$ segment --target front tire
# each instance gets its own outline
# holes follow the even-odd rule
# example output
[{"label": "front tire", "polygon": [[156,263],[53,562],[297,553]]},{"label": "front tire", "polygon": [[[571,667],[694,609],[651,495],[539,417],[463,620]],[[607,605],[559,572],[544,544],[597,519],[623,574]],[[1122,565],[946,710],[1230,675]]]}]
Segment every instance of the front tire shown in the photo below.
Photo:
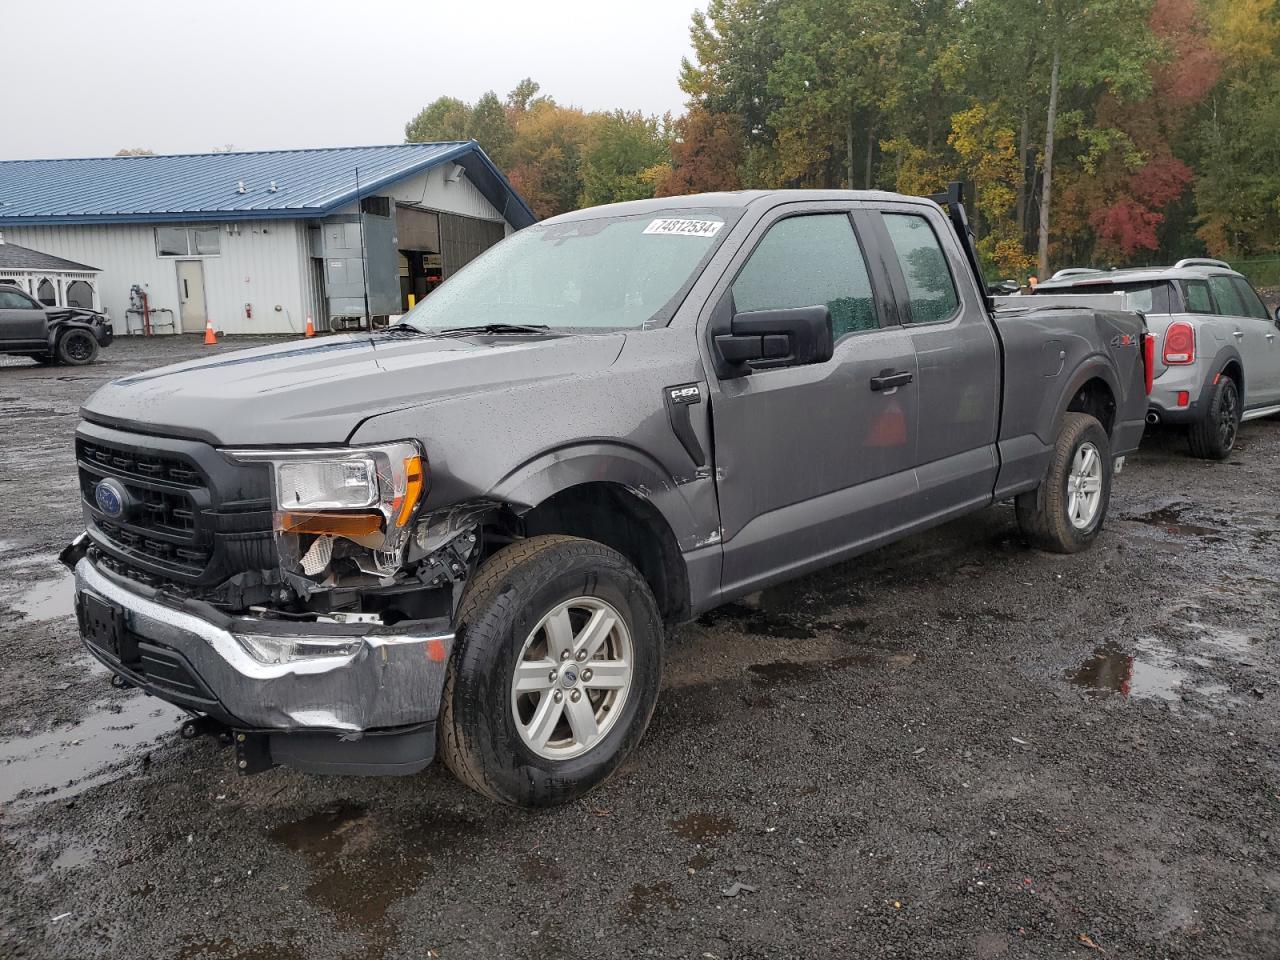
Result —
[{"label": "front tire", "polygon": [[1019,527],[1032,545],[1047,551],[1068,554],[1086,550],[1097,537],[1102,527],[1108,507],[1113,475],[1113,466],[1107,434],[1099,421],[1088,414],[1069,412],[1065,416],[1057,438],[1045,480],[1038,489],[1018,496],[1015,503]]},{"label": "front tire", "polygon": [[66,332],[58,341],[56,348],[56,356],[60,363],[73,366],[85,365],[91,363],[97,358],[99,351],[99,345],[97,339],[88,331],[81,329],[73,329]]},{"label": "front tire", "polygon": [[1240,421],[1241,411],[1238,386],[1230,376],[1220,375],[1216,383],[1211,387],[1203,418],[1190,425],[1188,436],[1191,452],[1196,458],[1222,461],[1229,457],[1234,447]]},{"label": "front tire", "polygon": [[637,570],[620,553],[593,541],[563,536],[540,536],[517,542],[490,557],[477,572],[458,612],[458,641],[445,685],[440,722],[440,753],[460,782],[499,802],[529,807],[552,806],[578,798],[612,774],[643,736],[659,694],[665,629],[653,594]]}]

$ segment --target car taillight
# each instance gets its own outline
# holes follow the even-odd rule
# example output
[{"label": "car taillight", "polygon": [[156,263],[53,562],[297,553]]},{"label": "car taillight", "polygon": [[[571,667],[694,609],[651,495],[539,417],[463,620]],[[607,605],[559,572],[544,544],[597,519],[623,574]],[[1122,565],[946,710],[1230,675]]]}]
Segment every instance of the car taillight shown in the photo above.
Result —
[{"label": "car taillight", "polygon": [[1166,365],[1191,364],[1195,359],[1195,336],[1193,327],[1187,322],[1179,321],[1170,324],[1165,334],[1163,350],[1163,360]]},{"label": "car taillight", "polygon": [[1153,390],[1154,380],[1155,348],[1155,337],[1149,333],[1143,333],[1143,357],[1146,395],[1150,396]]}]

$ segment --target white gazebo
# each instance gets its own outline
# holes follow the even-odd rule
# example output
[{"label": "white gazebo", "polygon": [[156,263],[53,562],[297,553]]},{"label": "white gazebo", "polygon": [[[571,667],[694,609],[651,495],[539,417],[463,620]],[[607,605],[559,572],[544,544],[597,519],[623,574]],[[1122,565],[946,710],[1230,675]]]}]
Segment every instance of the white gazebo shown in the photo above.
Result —
[{"label": "white gazebo", "polygon": [[15,285],[47,306],[70,306],[102,310],[98,277],[101,271],[97,268],[45,253],[13,243],[6,243],[0,233],[0,284]]}]

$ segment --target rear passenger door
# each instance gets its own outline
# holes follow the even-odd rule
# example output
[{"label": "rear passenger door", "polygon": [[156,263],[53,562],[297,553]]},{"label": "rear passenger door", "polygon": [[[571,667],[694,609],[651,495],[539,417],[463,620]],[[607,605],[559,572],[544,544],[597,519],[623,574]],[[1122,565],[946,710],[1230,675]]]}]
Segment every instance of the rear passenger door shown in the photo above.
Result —
[{"label": "rear passenger door", "polygon": [[1001,389],[1000,353],[996,335],[971,270],[950,234],[938,234],[951,228],[934,211],[912,204],[883,204],[872,222],[879,234],[889,276],[894,284],[900,318],[911,339],[918,364],[919,425],[917,449],[920,518],[973,506],[991,498],[999,466],[996,449]]},{"label": "rear passenger door", "polygon": [[1262,370],[1259,380],[1249,386],[1249,392],[1259,405],[1272,405],[1280,402],[1280,331],[1275,320],[1246,278],[1236,276],[1231,279],[1248,318],[1260,331],[1264,347],[1259,358]]},{"label": "rear passenger door", "polygon": [[1245,384],[1243,402],[1245,409],[1265,405],[1274,394],[1268,394],[1272,378],[1269,374],[1267,361],[1270,342],[1266,339],[1267,333],[1274,333],[1274,326],[1260,319],[1248,316],[1245,305],[1231,275],[1215,274],[1207,278],[1217,313],[1226,319],[1229,334],[1239,350],[1244,370]]},{"label": "rear passenger door", "polygon": [[[710,299],[702,321],[704,339],[712,310],[725,309],[738,313],[826,304],[833,321],[834,354],[826,363],[755,370],[748,376],[711,381],[716,475],[724,548],[723,588],[732,595],[829,563],[854,547],[907,521],[914,490],[917,403],[914,349],[886,301],[888,293],[853,225],[854,202],[783,204],[766,213],[756,224]],[[885,387],[882,377],[896,374],[901,385]]]}]

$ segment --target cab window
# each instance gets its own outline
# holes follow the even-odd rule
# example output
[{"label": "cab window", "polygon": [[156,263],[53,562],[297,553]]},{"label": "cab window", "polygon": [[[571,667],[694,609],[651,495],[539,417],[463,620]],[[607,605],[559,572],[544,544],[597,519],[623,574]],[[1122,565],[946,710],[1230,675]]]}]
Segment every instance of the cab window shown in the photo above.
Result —
[{"label": "cab window", "polygon": [[732,287],[735,310],[745,312],[824,305],[830,310],[835,340],[851,333],[879,329],[867,264],[849,218],[845,213],[800,215],[783,219],[770,228],[740,272]]},{"label": "cab window", "polygon": [[938,238],[924,217],[904,214],[884,214],[883,219],[898,259],[906,284],[909,301],[907,319],[910,323],[933,323],[949,320],[959,308],[959,300],[952,276]]},{"label": "cab window", "polygon": [[38,309],[39,305],[32,301],[25,295],[17,291],[0,289],[0,309],[14,309],[27,310]]},{"label": "cab window", "polygon": [[1183,283],[1183,288],[1187,313],[1210,314],[1214,312],[1212,301],[1210,296],[1208,284],[1201,280],[1191,280]]}]

